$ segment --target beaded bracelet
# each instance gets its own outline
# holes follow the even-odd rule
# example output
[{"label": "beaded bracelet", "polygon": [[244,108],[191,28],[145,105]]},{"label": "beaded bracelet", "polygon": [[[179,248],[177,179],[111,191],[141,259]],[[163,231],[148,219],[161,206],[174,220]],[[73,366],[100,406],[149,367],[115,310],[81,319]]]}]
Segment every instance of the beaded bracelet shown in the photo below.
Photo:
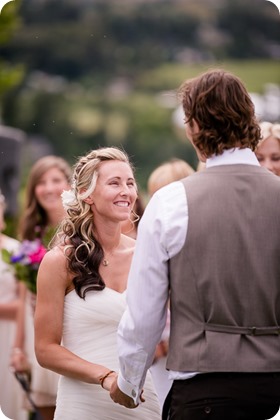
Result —
[{"label": "beaded bracelet", "polygon": [[116,372],[112,370],[108,372],[106,372],[108,373],[103,376],[99,378],[100,384],[102,388],[104,388],[103,384],[106,378],[113,373],[114,373]]}]

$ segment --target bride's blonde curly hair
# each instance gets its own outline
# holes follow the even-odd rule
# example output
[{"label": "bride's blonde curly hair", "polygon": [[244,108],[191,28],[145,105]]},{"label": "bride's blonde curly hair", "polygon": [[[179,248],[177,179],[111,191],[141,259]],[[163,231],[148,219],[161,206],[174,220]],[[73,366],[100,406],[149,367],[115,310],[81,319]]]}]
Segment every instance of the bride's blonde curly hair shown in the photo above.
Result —
[{"label": "bride's blonde curly hair", "polygon": [[58,233],[58,237],[63,240],[64,247],[64,251],[68,261],[68,268],[74,275],[73,282],[77,293],[81,298],[85,298],[86,292],[90,290],[104,290],[105,284],[99,272],[99,267],[104,257],[104,253],[102,248],[95,235],[93,215],[90,205],[84,200],[91,195],[95,188],[98,177],[98,170],[101,162],[115,160],[128,163],[134,173],[134,169],[126,153],[115,147],[107,147],[91,151],[86,156],[80,157],[78,161],[74,166],[72,186],[72,198],[67,205],[67,216],[61,224]]}]

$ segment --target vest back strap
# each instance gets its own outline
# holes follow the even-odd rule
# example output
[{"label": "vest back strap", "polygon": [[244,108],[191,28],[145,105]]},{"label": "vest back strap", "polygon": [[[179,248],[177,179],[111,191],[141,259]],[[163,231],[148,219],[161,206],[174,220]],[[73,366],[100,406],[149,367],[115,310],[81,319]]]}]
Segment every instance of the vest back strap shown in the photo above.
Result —
[{"label": "vest back strap", "polygon": [[255,336],[266,335],[280,335],[280,326],[257,327],[248,327],[229,325],[214,324],[210,323],[205,323],[204,326],[204,331],[208,331],[226,333],[234,334],[249,335]]}]

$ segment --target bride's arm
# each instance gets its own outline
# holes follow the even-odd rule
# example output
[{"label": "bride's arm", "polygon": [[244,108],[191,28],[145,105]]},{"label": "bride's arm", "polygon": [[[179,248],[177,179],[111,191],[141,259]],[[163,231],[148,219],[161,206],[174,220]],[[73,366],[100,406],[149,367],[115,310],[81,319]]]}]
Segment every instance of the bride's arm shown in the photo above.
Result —
[{"label": "bride's arm", "polygon": [[[89,383],[100,384],[100,379],[110,371],[107,367],[100,365],[94,364],[83,359],[74,354],[61,345],[63,322],[64,300],[65,295],[72,285],[72,279],[67,270],[66,263],[66,258],[63,252],[58,248],[54,248],[46,254],[42,261],[38,272],[37,283],[37,297],[35,313],[35,349],[37,360],[42,367],[52,370],[62,375],[66,376]],[[106,384],[110,381],[106,379]]]}]

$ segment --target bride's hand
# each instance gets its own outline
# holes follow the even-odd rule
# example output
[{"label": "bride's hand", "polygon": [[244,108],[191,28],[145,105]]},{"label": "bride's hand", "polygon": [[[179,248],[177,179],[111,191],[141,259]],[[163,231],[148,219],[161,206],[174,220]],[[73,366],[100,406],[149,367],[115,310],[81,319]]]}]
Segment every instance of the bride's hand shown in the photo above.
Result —
[{"label": "bride's hand", "polygon": [[142,389],[140,396],[140,400],[141,402],[145,402],[145,398],[143,397],[144,389]]}]

